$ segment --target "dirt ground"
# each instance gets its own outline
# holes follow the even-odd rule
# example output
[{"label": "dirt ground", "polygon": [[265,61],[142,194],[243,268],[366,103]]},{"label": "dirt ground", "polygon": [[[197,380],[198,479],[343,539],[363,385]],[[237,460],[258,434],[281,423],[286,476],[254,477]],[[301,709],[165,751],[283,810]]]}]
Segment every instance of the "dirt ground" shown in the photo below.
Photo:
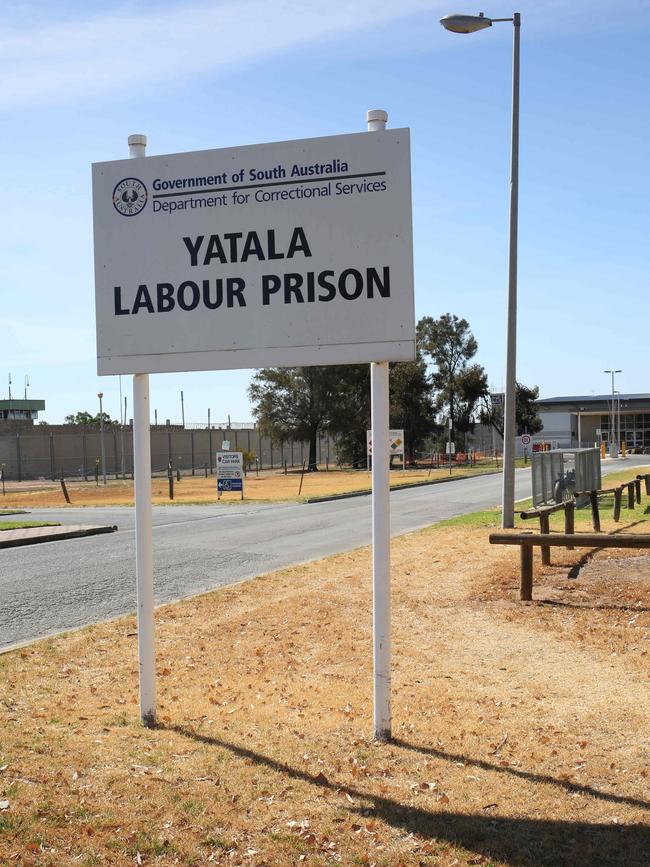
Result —
[{"label": "dirt ground", "polygon": [[[393,742],[382,745],[372,741],[371,591],[369,551],[365,549],[276,573],[157,611],[158,729],[145,729],[138,722],[138,667],[134,618],[121,619],[0,656],[0,865],[192,864],[257,865],[339,864],[352,865],[556,865],[642,867],[650,854],[650,762],[649,745],[650,557],[617,551],[553,553],[556,565],[542,568],[536,554],[534,603],[518,602],[518,551],[486,544],[489,528],[443,527],[400,537],[393,544]],[[625,528],[625,532],[643,532],[646,522]]]},{"label": "dirt ground", "polygon": [[[276,470],[249,474],[244,483],[245,500],[264,501],[287,501],[363,490],[370,491],[371,477],[368,471],[351,470],[305,473],[301,490],[299,471],[290,471],[286,474]],[[72,507],[107,505],[134,505],[133,482],[112,479],[105,486],[101,483],[66,481]],[[44,481],[8,482],[5,496],[0,497],[2,507],[38,508],[47,507],[65,507],[66,502],[59,482]],[[208,503],[217,501],[216,480],[214,476],[181,476],[181,481],[174,480],[174,503]],[[398,470],[391,472],[391,486],[450,478],[449,470],[409,470],[405,472]],[[154,477],[153,482],[153,502],[159,504],[170,503],[168,478]],[[496,468],[493,461],[473,468],[461,466],[452,468],[453,478],[479,473],[494,472]],[[222,495],[222,502],[239,502],[240,493],[228,493]]]}]

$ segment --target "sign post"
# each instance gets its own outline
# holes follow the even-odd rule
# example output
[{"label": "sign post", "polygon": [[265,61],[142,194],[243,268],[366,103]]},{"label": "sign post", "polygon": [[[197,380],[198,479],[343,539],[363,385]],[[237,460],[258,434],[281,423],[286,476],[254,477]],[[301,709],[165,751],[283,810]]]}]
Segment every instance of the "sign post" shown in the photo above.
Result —
[{"label": "sign post", "polygon": [[[149,373],[338,364],[371,363],[372,432],[378,460],[373,461],[373,518],[374,730],[377,739],[390,738],[390,574],[388,362],[415,358],[409,130],[386,130],[387,113],[373,110],[367,115],[368,129],[380,135],[357,134],[145,157],[145,136],[129,137],[129,155],[140,159],[97,163],[92,166],[98,375],[134,374],[134,456],[141,716],[146,725],[156,722],[149,390]],[[223,491],[243,479],[221,477]]]},{"label": "sign post", "polygon": [[[373,707],[374,735],[377,740],[388,740],[391,736],[391,612],[390,585],[390,489],[389,466],[389,361],[371,363],[371,427],[374,452],[372,464],[372,547],[373,587],[373,664],[374,676]],[[387,112],[380,110],[369,110],[367,114],[368,132],[385,131],[388,118]]]},{"label": "sign post", "polygon": [[[134,410],[133,433],[136,555],[137,619],[141,721],[148,726],[156,725],[155,642],[153,572],[152,500],[151,465],[149,373],[135,373],[133,379],[133,402]],[[130,135],[128,141],[130,158],[145,157],[146,135]]]},{"label": "sign post", "polygon": [[524,463],[527,464],[527,460],[528,448],[531,442],[531,436],[528,434],[522,434],[521,437],[521,442],[523,447],[524,455]]},{"label": "sign post", "polygon": [[218,500],[223,492],[233,492],[240,491],[242,500],[244,499],[243,488],[243,453],[239,452],[222,451],[216,453],[217,481]]}]

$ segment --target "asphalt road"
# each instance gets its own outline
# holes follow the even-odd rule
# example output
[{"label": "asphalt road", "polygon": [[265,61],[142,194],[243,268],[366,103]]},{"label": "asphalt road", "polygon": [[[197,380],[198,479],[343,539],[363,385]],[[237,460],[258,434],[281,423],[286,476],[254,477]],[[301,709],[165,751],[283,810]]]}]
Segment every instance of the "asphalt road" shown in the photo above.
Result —
[{"label": "asphalt road", "polygon": [[[216,504],[205,506],[160,506],[153,509],[156,603],[168,602],[248,578],[282,567],[319,558],[368,544],[371,539],[371,515],[370,496],[312,504]],[[111,534],[0,551],[0,649],[130,612],[135,609],[135,549],[133,508],[105,508],[32,511],[32,518],[73,523],[117,524],[119,531]],[[496,474],[431,486],[394,491],[391,495],[391,531],[395,536],[449,517],[493,506],[501,501],[501,474]],[[530,471],[520,469],[516,474],[516,498],[530,497]]]}]

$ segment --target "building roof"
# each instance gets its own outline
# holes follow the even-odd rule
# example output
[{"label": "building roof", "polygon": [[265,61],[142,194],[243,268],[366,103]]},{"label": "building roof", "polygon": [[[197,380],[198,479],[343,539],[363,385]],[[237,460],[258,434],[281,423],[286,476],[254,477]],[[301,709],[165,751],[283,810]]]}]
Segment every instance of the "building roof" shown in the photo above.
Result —
[{"label": "building roof", "polygon": [[[536,400],[536,403],[540,409],[549,409],[553,407],[572,407],[575,411],[585,409],[594,411],[611,404],[611,391],[609,394],[595,395],[561,396]],[[639,409],[650,410],[650,393],[622,394],[616,393],[616,399],[620,401],[622,406],[628,407],[632,405]]]},{"label": "building roof", "polygon": [[26,410],[37,411],[45,409],[45,401],[30,399],[26,400],[13,398],[10,400],[0,400],[0,410]]}]

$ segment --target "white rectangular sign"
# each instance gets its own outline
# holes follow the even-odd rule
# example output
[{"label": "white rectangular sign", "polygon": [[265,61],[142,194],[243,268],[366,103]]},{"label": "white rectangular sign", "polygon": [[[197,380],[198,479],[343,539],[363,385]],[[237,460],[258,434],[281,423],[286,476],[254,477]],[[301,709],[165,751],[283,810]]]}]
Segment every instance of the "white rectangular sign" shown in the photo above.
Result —
[{"label": "white rectangular sign", "polygon": [[409,130],[400,129],[98,163],[93,165],[93,192],[98,373],[108,374],[413,360],[415,332],[413,286]]},{"label": "white rectangular sign", "polygon": [[[393,430],[389,430],[389,440],[390,454],[404,455],[404,433],[403,429],[395,429]],[[371,456],[372,454],[372,431],[367,429],[367,454]]]},{"label": "white rectangular sign", "polygon": [[216,466],[218,479],[235,479],[243,477],[243,456],[242,452],[222,452],[216,452]]}]

